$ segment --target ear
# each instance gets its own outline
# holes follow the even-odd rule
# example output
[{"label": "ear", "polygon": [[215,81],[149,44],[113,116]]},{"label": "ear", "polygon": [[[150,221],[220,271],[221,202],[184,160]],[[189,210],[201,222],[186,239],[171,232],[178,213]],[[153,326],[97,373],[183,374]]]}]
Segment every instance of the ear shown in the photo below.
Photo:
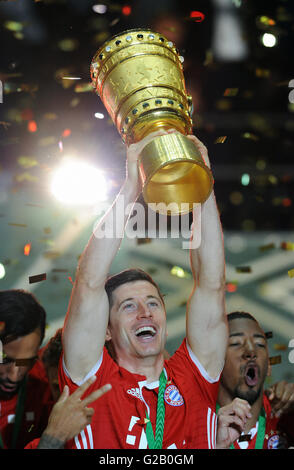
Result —
[{"label": "ear", "polygon": [[110,341],[112,337],[111,334],[109,326],[108,325],[106,332],[105,341]]}]

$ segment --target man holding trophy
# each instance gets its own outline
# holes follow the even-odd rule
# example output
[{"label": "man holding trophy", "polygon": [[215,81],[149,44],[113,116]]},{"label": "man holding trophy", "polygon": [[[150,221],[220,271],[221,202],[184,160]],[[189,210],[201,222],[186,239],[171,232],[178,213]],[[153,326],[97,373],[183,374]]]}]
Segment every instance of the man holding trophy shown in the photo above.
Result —
[{"label": "man holding trophy", "polygon": [[[87,395],[107,382],[112,385],[112,390],[92,405],[95,411],[92,421],[80,434],[67,443],[67,448],[124,449],[175,449],[216,448],[216,421],[215,407],[220,374],[224,364],[228,334],[225,307],[225,269],[222,230],[212,188],[212,177],[206,148],[192,133],[190,103],[185,91],[181,62],[174,47],[162,35],[145,30],[131,30],[116,36],[103,45],[94,57],[91,68],[93,83],[127,146],[127,177],[112,206],[99,222],[98,229],[104,224],[115,224],[113,238],[98,237],[93,233],[80,259],[63,331],[63,358],[60,364],[59,375],[61,388],[68,384],[71,393],[91,376],[96,375],[96,380],[87,391]],[[119,211],[117,201],[122,197],[126,206],[133,205],[142,190],[146,203],[152,202],[175,203],[174,209],[167,209],[170,215],[181,213],[180,204],[185,203],[192,210],[194,203],[201,203],[201,243],[199,248],[190,250],[191,267],[194,279],[194,287],[187,305],[186,336],[179,348],[169,360],[163,359],[167,334],[166,313],[163,298],[156,284],[148,274],[140,270],[126,270],[107,279],[111,264],[120,246],[129,216]],[[191,242],[200,228],[193,224]],[[105,340],[111,344],[112,356],[104,346]]]}]

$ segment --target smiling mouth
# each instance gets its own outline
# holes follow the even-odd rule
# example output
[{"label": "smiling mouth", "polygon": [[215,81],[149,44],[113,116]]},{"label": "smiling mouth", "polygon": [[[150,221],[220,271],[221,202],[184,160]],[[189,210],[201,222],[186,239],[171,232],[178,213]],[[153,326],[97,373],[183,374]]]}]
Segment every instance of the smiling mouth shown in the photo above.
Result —
[{"label": "smiling mouth", "polygon": [[156,330],[154,327],[150,326],[145,326],[138,328],[135,332],[136,337],[140,340],[144,340],[142,341],[148,340],[152,340],[153,338],[156,334]]},{"label": "smiling mouth", "polygon": [[248,364],[245,370],[244,379],[246,383],[249,387],[253,387],[256,385],[257,385],[259,377],[258,367],[256,365]]}]

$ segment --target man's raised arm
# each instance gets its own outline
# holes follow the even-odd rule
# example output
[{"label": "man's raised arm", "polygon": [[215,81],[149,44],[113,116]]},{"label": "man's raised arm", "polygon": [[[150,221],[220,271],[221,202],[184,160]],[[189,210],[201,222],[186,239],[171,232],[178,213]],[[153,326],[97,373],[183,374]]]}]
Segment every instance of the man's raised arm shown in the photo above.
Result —
[{"label": "man's raised arm", "polygon": [[[162,131],[150,134],[138,143],[129,146],[127,152],[127,176],[119,194],[111,207],[99,222],[81,256],[76,273],[76,277],[71,296],[65,322],[63,334],[63,344],[65,364],[72,380],[78,383],[83,380],[100,358],[103,349],[109,317],[109,302],[104,286],[113,260],[120,246],[124,233],[125,228],[130,212],[122,211],[121,206],[118,202],[119,198],[123,198],[123,207],[126,208],[135,203],[141,189],[138,167],[138,157],[142,149],[155,137],[166,133]],[[112,228],[112,237],[99,237],[97,233],[103,226]]]},{"label": "man's raised arm", "polygon": [[[194,287],[188,303],[186,322],[187,322],[187,338],[190,348],[212,379],[216,378],[222,370],[224,364],[228,338],[228,332],[225,307],[225,263],[222,230],[218,211],[213,192],[201,207],[201,240],[199,248],[190,250],[190,259],[194,282]],[[210,166],[206,147],[194,136],[189,136],[201,152],[206,164]],[[198,228],[193,223],[192,237]]]}]

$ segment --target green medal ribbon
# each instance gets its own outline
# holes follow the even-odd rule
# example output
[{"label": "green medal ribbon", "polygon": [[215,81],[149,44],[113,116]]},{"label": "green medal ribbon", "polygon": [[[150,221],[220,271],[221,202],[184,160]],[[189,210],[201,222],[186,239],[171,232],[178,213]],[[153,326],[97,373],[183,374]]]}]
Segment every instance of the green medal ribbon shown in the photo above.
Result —
[{"label": "green medal ribbon", "polygon": [[165,375],[164,371],[162,371],[160,376],[159,383],[159,389],[157,405],[156,424],[155,439],[154,436],[152,425],[149,417],[146,411],[146,416],[148,420],[146,427],[146,435],[149,449],[162,449],[163,436],[164,428],[165,412],[164,399],[164,395],[167,379]]},{"label": "green medal ribbon", "polygon": [[[265,435],[266,421],[266,416],[264,408],[262,408],[258,419],[258,427],[255,445],[255,449],[263,449],[264,439]],[[216,407],[216,413],[218,413],[219,408],[220,410],[220,406],[217,402]],[[231,444],[230,449],[235,449],[234,444]]]},{"label": "green medal ribbon", "polygon": [[[20,389],[18,393],[18,397],[16,409],[15,419],[12,436],[11,445],[9,448],[14,449],[16,448],[16,446],[22,421],[24,411],[26,395],[27,383],[27,377],[26,375],[20,387]],[[3,440],[1,434],[0,435],[0,448],[4,449],[4,445]]]}]

